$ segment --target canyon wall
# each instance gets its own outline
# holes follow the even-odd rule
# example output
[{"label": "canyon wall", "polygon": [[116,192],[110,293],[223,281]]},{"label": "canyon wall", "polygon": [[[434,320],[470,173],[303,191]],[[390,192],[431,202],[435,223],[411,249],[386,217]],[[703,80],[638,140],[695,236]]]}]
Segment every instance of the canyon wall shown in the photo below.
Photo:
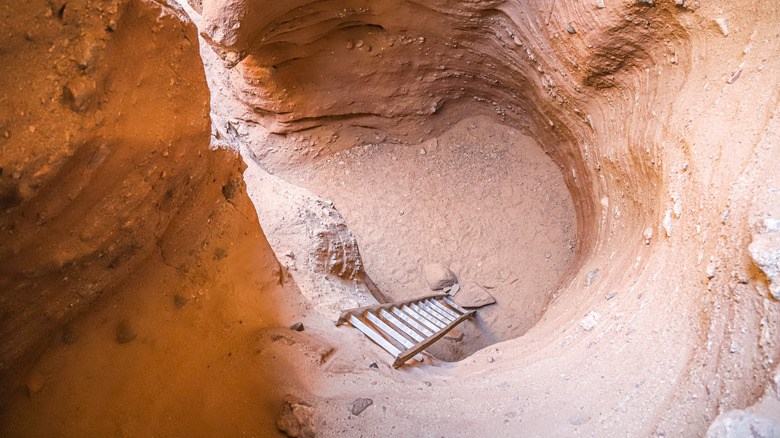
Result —
[{"label": "canyon wall", "polygon": [[162,253],[165,260],[176,260],[185,243],[169,244],[183,235],[195,240],[204,224],[190,223],[184,212],[196,203],[203,203],[206,188],[216,184],[237,187],[241,178],[234,153],[209,151],[210,125],[208,115],[209,99],[194,26],[183,19],[183,13],[169,5],[152,2],[55,1],[3,4],[0,72],[4,87],[0,108],[0,278],[0,339],[0,379],[5,393],[18,383],[16,370],[28,368],[50,340],[68,339],[67,324],[138,268],[150,255]]}]

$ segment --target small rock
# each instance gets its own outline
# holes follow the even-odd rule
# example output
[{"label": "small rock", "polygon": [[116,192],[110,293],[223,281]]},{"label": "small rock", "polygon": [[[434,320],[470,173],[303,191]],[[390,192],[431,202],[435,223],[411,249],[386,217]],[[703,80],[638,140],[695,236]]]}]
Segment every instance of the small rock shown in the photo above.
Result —
[{"label": "small rock", "polygon": [[488,357],[487,360],[488,363],[492,363],[494,362],[494,358],[492,357]]},{"label": "small rock", "polygon": [[77,339],[75,332],[72,328],[68,327],[66,327],[63,332],[62,335],[61,339],[63,343],[67,345],[71,345],[75,343]]},{"label": "small rock", "polygon": [[235,65],[239,62],[240,56],[239,52],[233,51],[228,51],[225,57],[225,59],[229,65]]},{"label": "small rock", "polygon": [[454,285],[457,281],[455,274],[448,268],[441,264],[435,263],[431,264],[428,264],[424,266],[423,272],[425,279],[431,290],[440,290]]},{"label": "small rock", "polygon": [[297,322],[290,327],[290,329],[299,332],[301,332],[305,330],[305,328],[302,322]]},{"label": "small rock", "polygon": [[453,301],[460,306],[472,308],[481,307],[495,303],[495,298],[483,288],[476,284],[472,283],[467,287],[463,288],[460,293],[453,297]]},{"label": "small rock", "polygon": [[751,437],[780,437],[780,423],[765,417],[742,410],[737,409],[731,410],[719,415],[712,423],[708,429],[706,435],[707,438],[728,438]]},{"label": "small rock", "polygon": [[616,296],[617,294],[616,292],[613,292],[606,294],[605,297],[606,300],[610,300]]},{"label": "small rock", "polygon": [[221,260],[227,257],[228,257],[228,252],[223,249],[219,248],[215,250],[215,253],[214,260]]},{"label": "small rock", "polygon": [[128,320],[122,320],[116,327],[116,339],[119,344],[125,344],[130,342],[134,340],[137,336],[137,334]]},{"label": "small rock", "polygon": [[584,414],[579,413],[577,414],[571,415],[568,419],[569,423],[573,425],[578,426],[583,424],[587,422],[589,418]]},{"label": "small rock", "polygon": [[649,245],[653,236],[653,229],[649,227],[645,229],[643,235],[645,240],[645,244],[648,245]]},{"label": "small rock", "polygon": [[604,0],[596,0],[596,7],[600,9],[605,8],[605,5]]},{"label": "small rock", "polygon": [[769,281],[769,288],[771,293],[775,299],[780,300],[780,231],[776,231],[762,232],[762,230],[772,230],[776,229],[774,222],[765,219],[761,228],[757,232],[752,235],[752,241],[748,248],[750,256],[755,264],[766,276]]},{"label": "small rock", "polygon": [[277,428],[288,436],[295,438],[314,438],[316,435],[316,429],[314,423],[314,407],[292,396],[287,395],[283,403],[281,411],[277,419]]},{"label": "small rock", "polygon": [[369,398],[359,398],[354,400],[351,406],[350,410],[352,414],[356,416],[360,415],[363,411],[373,404],[373,400]]},{"label": "small rock", "polygon": [[173,299],[174,301],[174,305],[176,309],[180,309],[184,307],[188,302],[189,301],[188,299],[177,294],[175,294]]},{"label": "small rock", "polygon": [[598,269],[594,269],[587,274],[584,280],[584,286],[587,287],[591,286],[595,281],[597,277],[600,270]]},{"label": "small rock", "polygon": [[452,296],[456,295],[461,289],[459,283],[455,283],[447,292]]},{"label": "small rock", "polygon": [[364,45],[364,41],[360,39],[356,41],[355,46],[355,47],[360,48]]},{"label": "small rock", "polygon": [[552,253],[547,252],[545,255],[545,259],[550,259],[552,255],[550,254]]},{"label": "small rock", "polygon": [[708,279],[712,279],[715,275],[717,266],[716,266],[714,262],[712,262],[707,265],[706,270],[706,274]]},{"label": "small rock", "polygon": [[426,155],[427,152],[426,151],[424,148],[421,148],[419,152],[420,155]]},{"label": "small rock", "polygon": [[63,101],[70,106],[71,109],[76,112],[81,112],[88,109],[96,93],[96,86],[95,82],[84,76],[77,76],[68,82],[63,89]]},{"label": "small rock", "polygon": [[666,211],[664,218],[662,222],[662,225],[665,231],[667,237],[671,237],[672,212],[673,213],[671,209],[670,209]]},{"label": "small rock", "polygon": [[580,325],[584,330],[589,331],[596,327],[601,317],[600,313],[594,310],[589,313],[587,317],[583,319],[580,323]]},{"label": "small rock", "polygon": [[45,385],[46,381],[46,377],[42,374],[38,372],[34,371],[29,375],[27,376],[26,383],[26,388],[28,392],[28,396],[32,397],[35,394],[41,391]]},{"label": "small rock", "polygon": [[715,21],[715,22],[719,27],[724,36],[727,37],[729,33],[728,23],[728,19],[724,18],[718,18],[713,20]]},{"label": "small rock", "polygon": [[374,369],[378,369],[378,364],[375,362],[374,362],[369,365],[369,368]]},{"label": "small rock", "polygon": [[[739,68],[732,76],[727,82],[729,84],[733,84],[740,76],[742,72],[742,68]],[[723,219],[723,223],[725,224],[725,221],[728,216],[728,209],[727,212]]]},{"label": "small rock", "polygon": [[354,45],[351,41],[348,41],[346,44],[346,49],[350,50],[353,49]]},{"label": "small rock", "polygon": [[576,30],[573,28],[571,23],[569,22],[567,25],[567,32],[573,35],[574,34],[576,34]]}]

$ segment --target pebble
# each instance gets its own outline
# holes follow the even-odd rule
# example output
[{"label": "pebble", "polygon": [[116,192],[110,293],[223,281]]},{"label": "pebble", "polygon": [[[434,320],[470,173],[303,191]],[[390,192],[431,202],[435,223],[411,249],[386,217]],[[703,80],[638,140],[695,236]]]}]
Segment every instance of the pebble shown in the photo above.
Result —
[{"label": "pebble", "polygon": [[645,240],[645,244],[648,245],[649,245],[653,236],[653,229],[649,227],[644,230],[643,236]]},{"label": "pebble", "polygon": [[378,369],[378,364],[375,362],[374,362],[369,365],[369,368],[374,369]]},{"label": "pebble", "polygon": [[584,330],[589,331],[596,327],[601,317],[601,315],[599,312],[594,310],[589,313],[587,317],[583,319],[580,323],[580,325]]},{"label": "pebble", "polygon": [[373,404],[373,400],[369,398],[359,398],[354,400],[350,408],[351,413],[356,416],[360,415],[363,411]]},{"label": "pebble", "polygon": [[84,76],[79,75],[70,80],[65,86],[63,92],[64,100],[69,103],[71,109],[76,112],[87,110],[96,94],[96,86],[95,82]]},{"label": "pebble", "polygon": [[568,23],[567,26],[567,32],[573,35],[574,34],[576,34],[576,30],[572,27],[571,23]]},{"label": "pebble", "polygon": [[419,152],[420,155],[426,155],[426,150],[423,148],[421,148]]},{"label": "pebble", "polygon": [[227,257],[228,257],[228,252],[223,249],[219,248],[215,250],[215,255],[214,260],[221,260]]},{"label": "pebble", "polygon": [[189,301],[188,299],[177,294],[175,294],[173,299],[174,301],[174,305],[176,309],[180,309],[184,307],[188,302]]},{"label": "pebble", "polygon": [[599,269],[595,269],[591,271],[586,275],[584,282],[585,287],[588,287],[592,285],[595,281],[597,277],[600,270]]},{"label": "pebble", "polygon": [[75,343],[77,339],[75,332],[72,328],[68,327],[66,327],[63,332],[62,335],[61,339],[63,343],[67,345],[71,345]]},{"label": "pebble", "polygon": [[122,320],[116,327],[116,341],[120,344],[125,344],[131,342],[138,336],[131,324],[128,320]]},{"label": "pebble", "polygon": [[724,18],[717,18],[713,20],[715,21],[715,22],[719,27],[725,38],[729,35],[728,19]]},{"label": "pebble", "polygon": [[294,331],[301,332],[305,330],[305,328],[302,322],[297,322],[290,327],[290,329]]},{"label": "pebble", "polygon": [[355,46],[355,47],[360,48],[364,45],[364,44],[363,40],[360,39],[356,41]]},{"label": "pebble", "polygon": [[354,45],[351,41],[350,41],[346,43],[346,49],[350,50],[353,49]]},{"label": "pebble", "polygon": [[492,357],[488,357],[487,360],[488,363],[492,363],[494,362],[494,358]]},{"label": "pebble", "polygon": [[707,265],[706,270],[707,277],[708,279],[712,279],[715,275],[716,270],[716,266],[714,262],[712,262]]},{"label": "pebble", "polygon": [[608,300],[609,300],[615,297],[617,294],[616,292],[612,292],[605,295],[605,299]]}]

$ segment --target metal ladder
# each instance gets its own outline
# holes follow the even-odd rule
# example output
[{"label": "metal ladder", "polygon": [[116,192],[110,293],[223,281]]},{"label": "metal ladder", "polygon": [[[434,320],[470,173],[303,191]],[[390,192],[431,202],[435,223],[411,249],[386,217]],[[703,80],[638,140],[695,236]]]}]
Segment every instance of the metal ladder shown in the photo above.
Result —
[{"label": "metal ladder", "polygon": [[395,358],[393,365],[396,369],[435,342],[460,323],[475,314],[474,310],[468,311],[454,303],[447,294],[437,294],[406,301],[376,305],[344,310],[335,325],[348,323],[359,330],[389,353]]}]

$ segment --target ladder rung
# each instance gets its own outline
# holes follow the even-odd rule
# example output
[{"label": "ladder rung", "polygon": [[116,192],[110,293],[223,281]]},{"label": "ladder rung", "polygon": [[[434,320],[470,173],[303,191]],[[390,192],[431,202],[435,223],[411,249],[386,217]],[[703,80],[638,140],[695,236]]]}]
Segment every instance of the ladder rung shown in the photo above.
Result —
[{"label": "ladder rung", "polygon": [[410,317],[420,322],[430,329],[434,333],[438,331],[439,327],[420,314],[412,308],[407,305],[402,306],[402,310],[410,315]]},{"label": "ladder rung", "polygon": [[429,301],[422,302],[427,307],[425,307],[428,311],[441,320],[447,324],[448,324],[458,318],[456,317],[452,317],[448,315],[442,311],[436,306]]},{"label": "ladder rung", "polygon": [[401,351],[389,342],[373,329],[368,326],[355,316],[350,313],[348,320],[351,324],[395,357],[400,355]]},{"label": "ladder rung", "polygon": [[434,335],[429,329],[424,326],[420,324],[414,319],[412,319],[409,315],[398,308],[394,307],[391,310],[391,312],[414,328],[422,334],[427,337]]},{"label": "ladder rung", "polygon": [[429,305],[422,301],[417,303],[419,307],[423,309],[427,314],[432,316],[437,321],[445,326],[449,324],[450,320],[444,318],[439,314],[432,309],[431,309]]},{"label": "ladder rung", "polygon": [[395,316],[388,312],[384,309],[380,309],[379,316],[380,316],[391,323],[396,327],[400,329],[407,335],[413,339],[417,342],[424,341],[425,337],[417,333],[415,330],[405,323],[400,321]]},{"label": "ladder rung", "polygon": [[456,313],[445,305],[442,301],[433,299],[431,300],[430,300],[434,306],[436,306],[437,310],[439,310],[443,312],[454,319],[458,318],[461,314]]},{"label": "ladder rung", "polygon": [[414,309],[414,310],[437,326],[437,331],[444,328],[446,325],[428,313],[426,310],[414,303],[410,303],[410,308]]},{"label": "ladder rung", "polygon": [[365,317],[370,321],[376,326],[388,334],[402,345],[407,348],[411,348],[415,345],[407,339],[401,334],[379,318],[378,316],[370,312],[366,312]]}]

